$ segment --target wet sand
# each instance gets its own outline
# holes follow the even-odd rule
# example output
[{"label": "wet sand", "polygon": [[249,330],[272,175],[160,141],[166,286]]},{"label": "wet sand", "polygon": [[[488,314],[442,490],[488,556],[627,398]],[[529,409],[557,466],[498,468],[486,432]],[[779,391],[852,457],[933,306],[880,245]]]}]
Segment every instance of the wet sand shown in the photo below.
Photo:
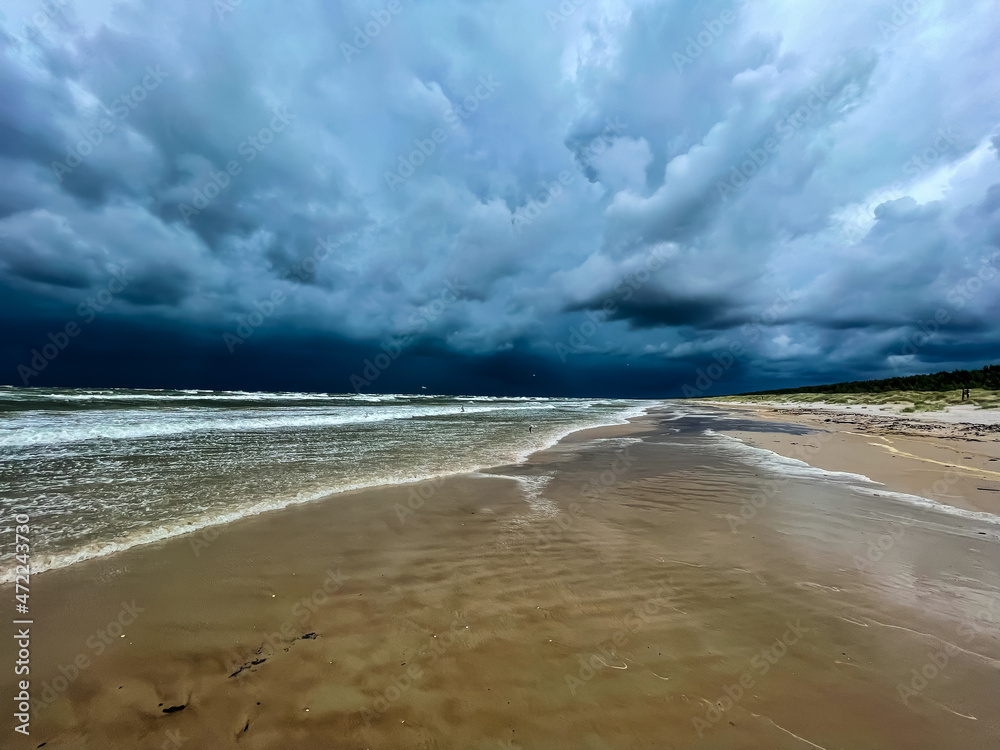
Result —
[{"label": "wet sand", "polygon": [[[721,437],[702,434],[706,426],[761,436],[778,427],[742,416],[674,419],[669,407],[625,427],[578,433],[523,465],[434,482],[356,491],[33,577],[32,691],[36,704],[29,739],[9,732],[2,746],[60,748],[491,748],[996,748],[1000,740],[996,698],[1000,693],[1000,525],[848,490],[843,484],[818,478],[787,479],[737,458]],[[4,694],[14,692],[12,669],[2,669]],[[16,658],[8,639],[0,657],[9,666]],[[788,427],[809,439],[810,427]]]},{"label": "wet sand", "polygon": [[751,433],[734,430],[725,432],[748,443],[828,470],[860,473],[882,483],[893,490],[921,496],[955,507],[1000,515],[1000,428],[989,424],[934,422],[931,415],[917,421],[910,418],[831,411],[813,408],[801,409],[725,405],[723,413],[747,414],[755,419],[781,424],[794,423],[811,428],[813,437],[806,439],[781,431]]}]

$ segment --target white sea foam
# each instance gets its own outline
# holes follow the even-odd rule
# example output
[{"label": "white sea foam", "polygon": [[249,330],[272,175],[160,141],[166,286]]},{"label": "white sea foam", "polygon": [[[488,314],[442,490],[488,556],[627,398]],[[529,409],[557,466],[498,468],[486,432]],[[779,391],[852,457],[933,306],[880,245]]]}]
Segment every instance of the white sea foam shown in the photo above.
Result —
[{"label": "white sea foam", "polygon": [[[201,531],[265,513],[315,501],[335,495],[371,487],[398,485],[467,473],[467,469],[461,468],[453,471],[415,475],[390,476],[382,477],[367,482],[349,483],[334,487],[328,487],[312,493],[261,501],[233,509],[227,512],[217,512],[173,524],[133,531],[114,541],[95,541],[77,547],[70,551],[51,554],[33,554],[31,561],[31,572],[36,573],[63,567],[87,560],[106,556],[135,547]],[[11,583],[15,578],[15,568],[13,564],[0,567],[0,584]]]},{"label": "white sea foam", "polygon": [[575,424],[562,430],[556,431],[547,437],[530,444],[520,451],[516,463],[524,463],[533,454],[540,451],[550,449],[570,434],[586,429],[627,424],[630,419],[638,418],[647,414],[651,406],[638,406],[623,410],[602,420]]},{"label": "white sea foam", "polygon": [[[310,428],[372,423],[432,416],[456,415],[456,406],[398,406],[366,411],[361,407],[342,407],[333,412],[328,409],[292,408],[277,414],[264,412],[176,408],[170,411],[110,410],[75,412],[34,412],[10,418],[0,425],[0,447],[14,448],[92,440],[124,440],[213,431],[232,431],[243,432],[297,428]],[[468,406],[465,413],[508,411],[525,411],[556,408],[548,403],[532,407],[516,405],[498,406]]]},{"label": "white sea foam", "polygon": [[[175,392],[155,391],[145,392],[93,391],[71,392],[51,392],[31,390],[20,391],[0,391],[0,395],[6,400],[16,401],[34,401],[43,402],[48,399],[55,402],[128,401],[217,401],[258,401],[265,402],[307,400],[347,400],[359,398],[356,394],[330,395],[292,392],[282,393],[262,393],[239,391],[216,391],[184,390]],[[362,395],[361,400],[381,400],[387,398],[383,396],[374,397]]]},{"label": "white sea foam", "polygon": [[739,438],[719,433],[711,429],[705,429],[703,434],[717,439],[718,443],[728,447],[733,454],[754,465],[793,477],[830,479],[851,482],[865,482],[881,486],[879,483],[861,474],[825,470],[798,459],[787,457],[767,449],[749,445]]},{"label": "white sea foam", "polygon": [[717,439],[720,446],[724,446],[728,452],[747,463],[776,473],[797,478],[840,482],[852,491],[869,496],[874,496],[969,520],[1000,526],[1000,516],[990,513],[968,510],[941,503],[926,497],[887,490],[883,484],[865,475],[846,472],[828,471],[794,458],[783,456],[768,449],[749,445],[739,438],[722,434],[707,428],[703,434]]},{"label": "white sea foam", "polygon": [[883,498],[954,516],[959,516],[963,518],[996,526],[1000,526],[1000,516],[991,513],[969,510],[942,503],[926,497],[904,493],[886,490],[881,486],[872,487],[854,486],[853,490],[862,494]]},{"label": "white sea foam", "polygon": [[481,476],[491,476],[504,479],[512,480],[518,483],[527,503],[533,512],[540,516],[551,517],[559,514],[558,506],[553,502],[543,497],[543,492],[553,479],[553,475],[526,476],[518,475],[497,474],[485,475]]},{"label": "white sea foam", "polygon": [[[244,518],[362,488],[400,484],[478,471],[490,467],[525,462],[533,452],[550,448],[567,435],[581,429],[620,424],[645,413],[650,406],[636,406],[634,402],[608,402],[614,409],[582,409],[582,401],[521,399],[457,399],[446,405],[384,403],[365,412],[365,407],[293,407],[225,409],[170,406],[182,396],[157,396],[165,404],[160,408],[13,411],[0,420],[3,448],[26,447],[25,454],[38,455],[39,467],[51,460],[72,459],[87,473],[60,480],[58,471],[32,485],[31,473],[12,468],[13,453],[0,454],[16,484],[6,487],[16,505],[32,509],[36,530],[32,569],[39,572],[221,525]],[[408,456],[429,436],[444,435],[429,451],[442,461],[397,462],[365,464],[366,443],[344,435],[337,458],[348,471],[323,472],[327,460],[313,446],[342,434],[338,426],[439,415],[454,416],[446,428],[399,433],[393,439],[405,439]],[[149,452],[154,445],[138,447],[129,440],[188,435],[216,430],[239,432],[288,430],[288,444],[273,454],[225,454],[207,462],[200,443],[184,442],[164,455]],[[301,442],[313,476],[302,491],[256,491],[256,477],[279,471],[282,480],[275,487],[295,486],[301,458],[294,449]],[[225,476],[261,455],[263,459],[245,492],[232,490]],[[96,439],[120,440],[113,450],[94,455],[81,441]],[[0,583],[13,581],[12,557],[0,564]],[[532,418],[539,429],[529,434],[510,431]],[[543,513],[540,487],[528,493]],[[464,435],[473,440],[467,447],[449,442]],[[74,511],[85,498],[90,515]],[[204,486],[219,489],[210,498],[202,494]],[[159,463],[134,464],[136,457]],[[0,498],[0,506],[7,507],[13,501]],[[173,477],[187,483],[174,488]],[[126,462],[123,450],[135,451]],[[149,517],[146,528],[135,526]],[[47,545],[42,528],[51,535]]]},{"label": "white sea foam", "polygon": [[643,438],[631,437],[612,437],[608,438],[597,438],[589,442],[623,446],[644,442]]}]

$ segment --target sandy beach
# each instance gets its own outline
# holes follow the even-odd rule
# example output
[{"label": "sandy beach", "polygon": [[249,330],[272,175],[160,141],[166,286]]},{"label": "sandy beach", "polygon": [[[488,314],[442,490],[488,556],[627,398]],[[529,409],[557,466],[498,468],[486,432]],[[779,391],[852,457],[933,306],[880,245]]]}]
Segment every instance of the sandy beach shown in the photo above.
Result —
[{"label": "sandy beach", "polygon": [[[749,748],[996,748],[1000,737],[995,698],[1000,694],[1000,520],[994,492],[971,493],[971,486],[997,487],[996,435],[944,439],[859,431],[815,417],[671,404],[622,426],[575,433],[522,464],[444,479],[350,492],[39,574],[32,579],[31,737],[8,733],[4,747],[107,750],[143,748],[457,748]],[[962,469],[945,494],[959,511],[904,501],[890,492],[912,493],[944,476],[949,467]],[[763,448],[788,455],[802,443],[821,446],[806,462],[823,470],[869,475],[884,485],[820,471],[786,471]],[[0,650],[5,665],[17,658],[10,638]],[[16,692],[12,670],[3,671],[4,695]]]},{"label": "sandy beach", "polygon": [[774,401],[765,399],[743,402],[732,400],[722,400],[698,399],[698,403],[727,407],[758,409],[761,414],[773,413],[800,417],[819,416],[862,417],[861,423],[904,424],[911,429],[937,429],[949,425],[981,431],[985,428],[990,431],[996,431],[1000,426],[1000,408],[981,408],[973,404],[946,405],[939,410],[915,411],[906,411],[908,403],[868,404],[841,404],[824,401]]},{"label": "sandy beach", "polygon": [[758,446],[830,471],[855,472],[870,477],[896,491],[913,494],[959,508],[1000,514],[1000,411],[953,407],[939,412],[911,414],[873,407],[849,407],[825,404],[779,405],[735,405],[726,403],[721,408],[769,422],[802,424],[816,431],[817,440],[802,440],[783,432],[726,432],[750,445]]}]

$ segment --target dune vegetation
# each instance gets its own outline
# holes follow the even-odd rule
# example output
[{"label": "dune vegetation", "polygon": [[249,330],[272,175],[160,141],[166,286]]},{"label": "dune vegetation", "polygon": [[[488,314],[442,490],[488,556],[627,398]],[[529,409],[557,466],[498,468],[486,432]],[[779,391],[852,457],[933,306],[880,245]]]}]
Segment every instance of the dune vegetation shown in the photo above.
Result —
[{"label": "dune vegetation", "polygon": [[706,400],[745,403],[787,404],[806,403],[823,403],[837,405],[847,405],[898,406],[901,413],[907,413],[944,410],[948,406],[967,404],[986,409],[1000,408],[1000,390],[974,389],[970,390],[970,397],[963,401],[961,389],[945,391],[917,391],[905,390],[861,393],[813,392],[750,394],[715,397]]}]

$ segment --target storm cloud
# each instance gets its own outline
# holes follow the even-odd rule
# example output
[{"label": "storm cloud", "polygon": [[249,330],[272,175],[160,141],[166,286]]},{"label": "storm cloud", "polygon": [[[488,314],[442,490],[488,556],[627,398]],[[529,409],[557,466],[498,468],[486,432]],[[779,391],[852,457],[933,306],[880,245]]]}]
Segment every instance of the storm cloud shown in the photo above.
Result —
[{"label": "storm cloud", "polygon": [[307,2],[273,5],[225,0],[180,0],[176,3],[18,0],[6,5],[0,37],[0,383],[39,385],[182,387],[669,396],[692,391],[713,393],[913,373],[996,362],[1000,325],[1000,78],[1000,9],[994,3],[725,1],[644,0]]}]

